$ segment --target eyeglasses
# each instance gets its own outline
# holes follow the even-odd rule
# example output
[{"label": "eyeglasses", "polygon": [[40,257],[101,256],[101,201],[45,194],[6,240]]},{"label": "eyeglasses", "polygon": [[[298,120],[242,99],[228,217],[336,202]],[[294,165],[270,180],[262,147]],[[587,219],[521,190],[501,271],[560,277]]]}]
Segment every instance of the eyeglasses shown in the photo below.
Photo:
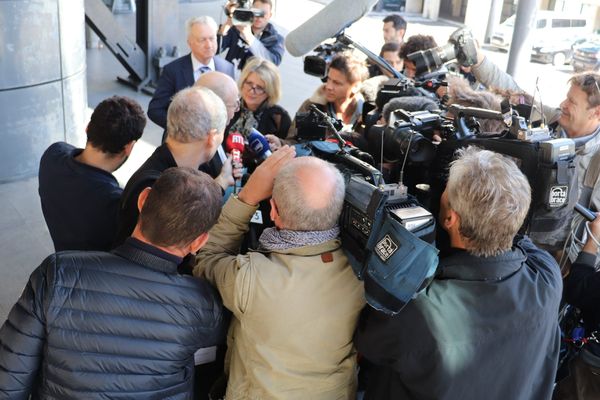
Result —
[{"label": "eyeglasses", "polygon": [[598,95],[600,95],[600,87],[597,80],[596,79],[596,75],[588,74],[586,76],[585,74],[584,80],[583,82],[584,86],[588,86],[594,84],[596,88]]},{"label": "eyeglasses", "polygon": [[256,94],[258,95],[262,95],[266,93],[266,89],[260,86],[254,85],[251,83],[247,81],[246,80],[243,84],[244,87],[250,91],[252,91]]}]

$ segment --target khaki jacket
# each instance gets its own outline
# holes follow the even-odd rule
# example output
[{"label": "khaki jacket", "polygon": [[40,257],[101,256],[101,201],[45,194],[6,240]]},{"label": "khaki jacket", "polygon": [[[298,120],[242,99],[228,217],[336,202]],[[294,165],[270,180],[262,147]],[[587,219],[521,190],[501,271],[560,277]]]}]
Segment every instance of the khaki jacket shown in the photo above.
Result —
[{"label": "khaki jacket", "polygon": [[354,399],[356,387],[356,354],[352,339],[359,313],[365,303],[363,285],[355,276],[340,246],[340,240],[332,240],[322,244],[268,253],[250,252],[246,255],[238,255],[240,245],[256,207],[248,206],[236,198],[230,198],[224,207],[217,225],[211,230],[209,241],[197,257],[194,275],[206,278],[219,289],[224,305],[234,313],[230,329],[228,400],[243,399]]}]

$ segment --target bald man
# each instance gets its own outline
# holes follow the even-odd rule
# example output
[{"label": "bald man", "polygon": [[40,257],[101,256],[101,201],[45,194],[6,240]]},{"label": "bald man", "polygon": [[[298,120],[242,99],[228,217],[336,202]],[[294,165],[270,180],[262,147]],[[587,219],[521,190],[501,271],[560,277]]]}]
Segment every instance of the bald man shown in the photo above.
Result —
[{"label": "bald man", "polygon": [[[351,340],[359,313],[365,303],[363,285],[355,276],[340,245],[338,221],[345,195],[344,179],[333,165],[311,156],[293,159],[294,149],[284,146],[257,168],[237,197],[231,197],[223,208],[218,223],[211,232],[209,241],[197,258],[193,275],[209,279],[218,289],[225,305],[234,315],[230,328],[228,385],[226,398],[312,399],[355,399],[356,353]],[[271,217],[276,227],[264,230],[259,240],[260,251],[238,255],[241,243],[259,203],[271,197]]]},{"label": "bald man", "polygon": [[[238,86],[234,80],[226,74],[216,71],[212,71],[202,74],[195,83],[193,87],[203,87],[212,90],[225,104],[227,111],[227,127],[234,115],[239,109],[240,103]],[[218,177],[227,158],[225,149],[220,145],[218,151],[209,162],[201,165],[200,170],[207,173],[213,177]]]},{"label": "bald man", "polygon": [[195,83],[194,86],[207,88],[211,90],[219,97],[223,100],[227,109],[227,125],[237,110],[238,111],[240,104],[238,87],[235,81],[228,75],[224,73],[216,71],[213,71],[202,74]]}]

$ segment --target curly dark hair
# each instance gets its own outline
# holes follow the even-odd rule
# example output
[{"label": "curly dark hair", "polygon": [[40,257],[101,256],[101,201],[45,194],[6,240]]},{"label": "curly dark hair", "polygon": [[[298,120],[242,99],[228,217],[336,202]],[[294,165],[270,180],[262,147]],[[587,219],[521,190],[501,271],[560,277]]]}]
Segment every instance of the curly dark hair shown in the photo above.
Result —
[{"label": "curly dark hair", "polygon": [[117,154],[124,150],[125,145],[141,137],[146,124],[146,119],[144,111],[140,105],[134,100],[126,97],[118,96],[114,96],[102,101],[94,110],[87,128],[87,140],[94,147],[105,153],[113,154]]},{"label": "curly dark hair", "polygon": [[400,58],[407,59],[407,56],[412,53],[421,50],[426,50],[432,48],[434,48],[438,46],[435,40],[431,35],[414,35],[408,38],[408,39],[402,46],[400,50]]}]

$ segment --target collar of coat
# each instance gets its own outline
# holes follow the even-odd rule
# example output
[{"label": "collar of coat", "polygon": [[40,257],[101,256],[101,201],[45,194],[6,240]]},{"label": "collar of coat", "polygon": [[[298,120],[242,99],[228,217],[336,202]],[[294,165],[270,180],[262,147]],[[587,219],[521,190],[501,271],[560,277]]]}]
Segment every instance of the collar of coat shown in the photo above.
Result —
[{"label": "collar of coat", "polygon": [[435,279],[457,279],[469,281],[497,281],[505,279],[518,271],[523,265],[527,258],[523,250],[516,247],[496,256],[490,257],[481,257],[473,255],[463,250],[458,251],[450,256],[441,259]]},{"label": "collar of coat", "polygon": [[[326,99],[324,91],[325,91],[325,84],[321,84],[309,99],[309,102],[312,103],[326,107],[328,103]],[[347,117],[351,117],[354,115],[359,99],[362,99],[362,95],[358,91],[354,97],[352,102],[348,108],[346,109],[345,114]]]},{"label": "collar of coat", "polygon": [[161,272],[172,274],[177,273],[178,264],[174,261],[178,258],[176,256],[168,257],[169,258],[158,256],[159,253],[155,254],[144,250],[140,247],[134,245],[131,240],[127,239],[124,244],[114,249],[112,252],[124,258],[148,268]]}]

